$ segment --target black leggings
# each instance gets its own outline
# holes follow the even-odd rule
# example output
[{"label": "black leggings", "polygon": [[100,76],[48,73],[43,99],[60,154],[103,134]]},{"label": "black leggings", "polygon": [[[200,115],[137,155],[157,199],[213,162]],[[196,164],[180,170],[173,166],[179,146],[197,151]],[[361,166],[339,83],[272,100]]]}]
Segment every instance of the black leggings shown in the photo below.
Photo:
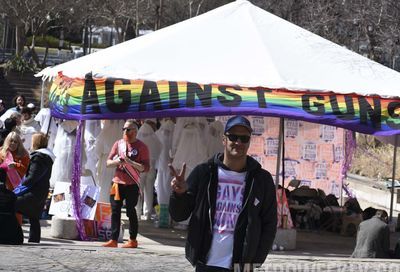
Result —
[{"label": "black leggings", "polygon": [[126,205],[126,214],[129,219],[129,231],[130,239],[136,239],[138,231],[138,220],[136,212],[135,207],[138,201],[139,193],[139,188],[136,184],[132,185],[128,185],[118,184],[119,190],[120,200],[114,200],[114,195],[110,195],[110,200],[112,212],[111,221],[112,239],[117,241],[119,236],[121,223],[121,209],[123,204],[123,200],[125,199]]}]

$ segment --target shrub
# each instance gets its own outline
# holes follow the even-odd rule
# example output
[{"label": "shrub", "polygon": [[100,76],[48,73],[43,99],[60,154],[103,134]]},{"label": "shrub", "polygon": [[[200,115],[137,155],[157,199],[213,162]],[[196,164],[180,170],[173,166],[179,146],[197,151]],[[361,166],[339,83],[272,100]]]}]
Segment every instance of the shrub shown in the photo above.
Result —
[{"label": "shrub", "polygon": [[20,73],[21,75],[27,72],[35,72],[36,68],[36,65],[32,62],[25,60],[23,57],[19,56],[14,56],[13,58],[9,60],[4,64],[2,66],[4,69],[6,73],[11,71]]},{"label": "shrub", "polygon": [[[36,36],[35,39],[35,46],[40,47],[46,47],[48,43],[49,47],[50,48],[58,48],[59,46],[59,39],[55,37],[48,35],[44,36]],[[63,49],[69,49],[69,44],[71,44],[67,41],[64,41]],[[32,42],[32,36],[27,38],[26,45],[30,46]]]},{"label": "shrub", "polygon": [[[352,165],[350,172],[374,179],[383,179],[388,178],[392,176],[393,160],[393,151],[394,147],[389,144],[385,144],[378,142],[373,136],[358,134],[357,141],[357,148],[353,158]],[[400,174],[400,159],[397,160],[396,174],[397,178]],[[398,158],[400,157],[398,154]]]}]

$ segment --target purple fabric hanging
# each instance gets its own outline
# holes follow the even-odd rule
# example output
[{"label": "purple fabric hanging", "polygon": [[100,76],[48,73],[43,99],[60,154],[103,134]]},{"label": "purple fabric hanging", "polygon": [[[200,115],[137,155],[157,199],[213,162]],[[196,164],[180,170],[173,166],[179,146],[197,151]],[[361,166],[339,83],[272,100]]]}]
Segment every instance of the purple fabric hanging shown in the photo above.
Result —
[{"label": "purple fabric hanging", "polygon": [[81,208],[80,189],[81,167],[81,162],[82,132],[84,125],[84,121],[80,120],[78,125],[76,138],[76,142],[74,150],[74,158],[73,165],[72,182],[71,186],[72,194],[73,206],[74,216],[76,220],[77,227],[81,240],[85,241],[87,238],[84,227],[83,220],[81,216]]},{"label": "purple fabric hanging", "polygon": [[343,180],[347,177],[347,172],[350,170],[353,156],[355,152],[356,148],[356,143],[355,138],[353,135],[353,131],[347,130],[345,132],[345,139],[344,158],[344,162],[342,166],[341,176],[342,180],[342,186],[347,195],[351,198],[355,197],[346,185],[343,184]]}]

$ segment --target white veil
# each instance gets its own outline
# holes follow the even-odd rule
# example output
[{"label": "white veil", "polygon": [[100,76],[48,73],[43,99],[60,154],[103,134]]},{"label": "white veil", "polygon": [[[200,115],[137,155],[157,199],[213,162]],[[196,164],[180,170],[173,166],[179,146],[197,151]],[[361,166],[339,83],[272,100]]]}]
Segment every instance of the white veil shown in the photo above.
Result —
[{"label": "white veil", "polygon": [[157,163],[162,147],[162,145],[155,133],[153,129],[149,124],[145,122],[140,128],[138,131],[137,135],[137,139],[145,143],[148,148],[149,152],[149,155],[150,167],[154,169],[157,169]]},{"label": "white veil", "polygon": [[217,120],[209,124],[209,132],[207,148],[208,153],[208,157],[210,157],[217,153],[223,152],[224,151],[224,147],[222,143],[222,139],[224,128],[223,124],[219,121]]},{"label": "white veil", "polygon": [[162,122],[161,127],[155,132],[160,142],[162,142],[162,147],[158,162],[158,171],[156,180],[155,185],[157,192],[158,204],[168,204],[171,191],[170,183],[171,179],[170,169],[169,171],[168,165],[171,161],[170,154],[169,152],[172,147],[172,140],[175,124],[169,119]]},{"label": "white veil", "polygon": [[200,135],[198,124],[195,119],[191,118],[185,120],[177,148],[172,164],[175,169],[181,169],[183,163],[186,163],[186,168],[185,179],[190,173],[194,167],[203,162],[207,159],[207,151],[205,147],[204,140]]}]

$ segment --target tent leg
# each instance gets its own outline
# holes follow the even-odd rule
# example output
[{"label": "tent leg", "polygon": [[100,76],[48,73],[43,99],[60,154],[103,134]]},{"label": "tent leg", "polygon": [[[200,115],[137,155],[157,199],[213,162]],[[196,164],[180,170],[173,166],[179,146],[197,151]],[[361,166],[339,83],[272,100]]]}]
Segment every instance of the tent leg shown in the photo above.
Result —
[{"label": "tent leg", "polygon": [[280,118],[280,123],[278,141],[278,150],[276,167],[275,182],[276,189],[278,188],[279,184],[279,178],[280,166],[282,155],[282,148],[283,138],[283,134],[284,118]]},{"label": "tent leg", "polygon": [[392,176],[391,193],[390,212],[390,221],[392,221],[393,215],[393,209],[394,195],[394,191],[396,172],[396,161],[397,151],[398,139],[398,135],[395,136],[394,153],[393,157]]},{"label": "tent leg", "polygon": [[283,197],[285,193],[285,151],[284,130],[284,118],[280,118],[280,135],[281,145],[280,143],[281,148],[281,152],[282,158],[281,156],[282,172],[282,176],[281,201],[281,220],[282,220],[281,224],[282,228],[286,225],[284,221],[284,197]]},{"label": "tent leg", "polygon": [[45,86],[44,88],[45,82],[45,81],[42,77],[41,92],[41,97],[40,104],[40,108],[41,110],[44,106],[44,92]]}]

